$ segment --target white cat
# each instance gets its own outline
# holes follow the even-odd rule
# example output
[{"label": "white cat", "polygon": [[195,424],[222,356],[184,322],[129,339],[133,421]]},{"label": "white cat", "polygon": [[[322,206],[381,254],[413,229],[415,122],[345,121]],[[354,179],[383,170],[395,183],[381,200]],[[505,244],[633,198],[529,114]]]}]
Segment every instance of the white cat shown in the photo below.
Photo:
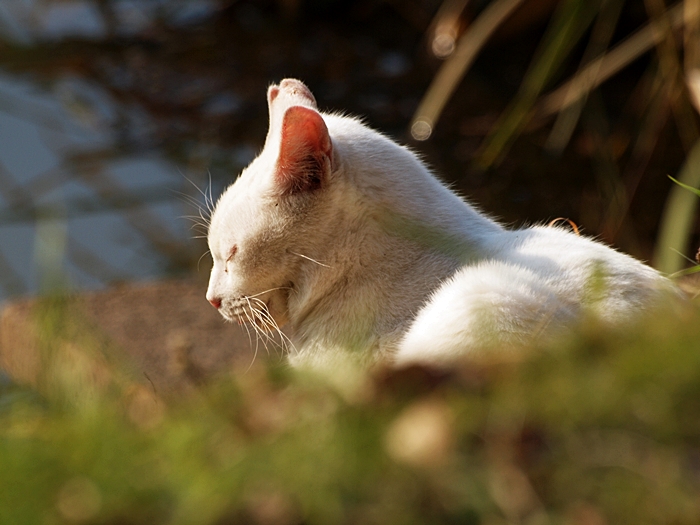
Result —
[{"label": "white cat", "polygon": [[610,323],[621,322],[658,303],[665,291],[673,291],[673,284],[650,267],[597,242],[562,229],[542,226],[509,231],[474,209],[435,178],[415,154],[352,118],[319,112],[313,95],[301,81],[288,79],[268,89],[270,125],[263,151],[221,196],[211,216],[208,239],[213,262],[207,298],[227,320],[250,323],[265,331],[287,324],[293,328],[289,348],[291,363],[324,364],[340,357],[356,358],[367,364],[386,360],[401,364],[416,362],[441,365],[464,356],[517,347],[563,330],[588,310]]}]

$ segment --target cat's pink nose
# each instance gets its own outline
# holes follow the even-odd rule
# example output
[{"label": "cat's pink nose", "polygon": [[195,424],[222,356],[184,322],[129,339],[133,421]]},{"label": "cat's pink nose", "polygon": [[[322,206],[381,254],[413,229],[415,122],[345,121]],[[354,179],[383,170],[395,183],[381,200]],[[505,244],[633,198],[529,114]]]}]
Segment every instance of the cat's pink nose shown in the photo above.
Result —
[{"label": "cat's pink nose", "polygon": [[213,299],[209,299],[210,304],[211,304],[217,309],[219,309],[221,306],[221,299],[219,298],[211,298]]}]

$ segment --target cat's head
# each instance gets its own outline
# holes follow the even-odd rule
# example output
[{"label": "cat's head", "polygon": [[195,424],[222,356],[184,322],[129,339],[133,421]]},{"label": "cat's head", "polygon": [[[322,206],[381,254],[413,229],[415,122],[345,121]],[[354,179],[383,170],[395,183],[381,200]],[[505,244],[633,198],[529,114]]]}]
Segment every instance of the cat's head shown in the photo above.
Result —
[{"label": "cat's head", "polygon": [[212,214],[208,234],[208,241],[213,263],[206,299],[227,319],[253,323],[260,327],[273,328],[287,322],[288,301],[303,263],[308,263],[305,252],[315,236],[310,234],[323,228],[329,211],[327,193],[337,160],[327,126],[317,108],[315,99],[307,87],[299,81],[288,79],[269,88],[267,94],[270,124],[264,148],[260,154],[221,196]]}]

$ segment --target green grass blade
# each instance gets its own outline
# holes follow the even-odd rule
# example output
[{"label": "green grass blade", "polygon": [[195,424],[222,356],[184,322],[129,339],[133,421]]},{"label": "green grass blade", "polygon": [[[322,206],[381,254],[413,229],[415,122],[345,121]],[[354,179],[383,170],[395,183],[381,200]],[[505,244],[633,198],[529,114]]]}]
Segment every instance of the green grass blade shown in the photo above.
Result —
[{"label": "green grass blade", "polygon": [[667,177],[683,188],[684,188],[694,193],[699,196],[700,196],[700,190],[698,189],[683,183],[670,176]]},{"label": "green grass blade", "polygon": [[653,259],[654,266],[662,272],[671,274],[681,270],[684,265],[683,254],[687,252],[693,221],[695,217],[698,204],[698,192],[695,188],[700,186],[700,139],[695,144],[686,159],[677,180],[671,179],[678,183],[672,187],[668,196],[662,216],[660,230]]}]

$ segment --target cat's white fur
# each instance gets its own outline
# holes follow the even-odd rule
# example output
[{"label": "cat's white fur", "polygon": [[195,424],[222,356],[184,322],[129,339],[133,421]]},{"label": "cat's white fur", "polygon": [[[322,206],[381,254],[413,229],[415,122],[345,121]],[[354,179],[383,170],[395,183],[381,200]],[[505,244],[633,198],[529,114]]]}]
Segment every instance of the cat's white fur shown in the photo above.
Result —
[{"label": "cat's white fur", "polygon": [[623,321],[653,306],[673,285],[655,270],[598,242],[563,229],[541,226],[510,231],[482,214],[436,179],[415,154],[353,118],[318,112],[312,93],[299,81],[288,79],[268,90],[270,125],[264,149],[220,198],[211,217],[208,239],[213,261],[207,297],[228,320],[252,321],[264,329],[285,324],[291,327],[290,359],[294,363],[327,363],[340,356],[355,357],[367,363],[386,360],[401,364],[416,362],[441,364],[472,354],[517,347],[562,330],[589,310],[607,322]]}]

